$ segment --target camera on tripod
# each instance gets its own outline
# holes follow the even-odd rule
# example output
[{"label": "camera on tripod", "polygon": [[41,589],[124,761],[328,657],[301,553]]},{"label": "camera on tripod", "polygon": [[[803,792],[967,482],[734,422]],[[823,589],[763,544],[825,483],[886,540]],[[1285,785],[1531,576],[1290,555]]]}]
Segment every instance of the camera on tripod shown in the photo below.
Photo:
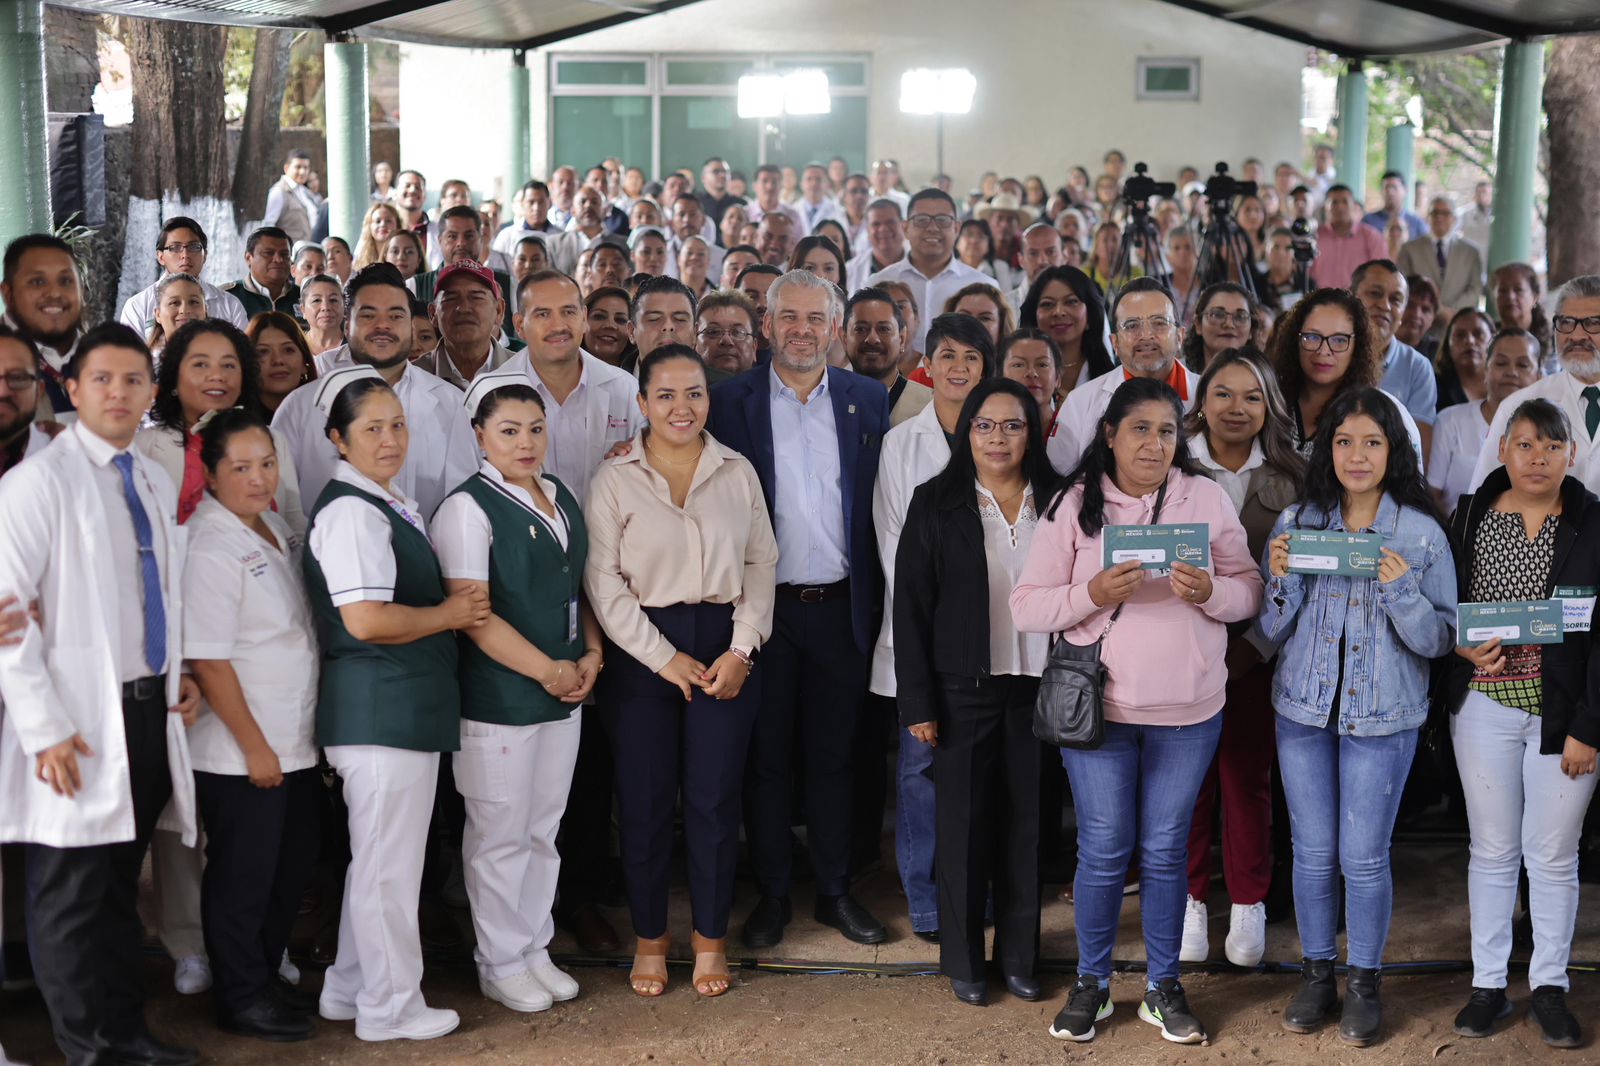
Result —
[{"label": "camera on tripod", "polygon": [[1304,219],[1295,219],[1290,226],[1292,248],[1295,260],[1302,264],[1309,264],[1316,258],[1317,252],[1309,223]]},{"label": "camera on tripod", "polygon": [[1159,182],[1149,177],[1147,164],[1141,161],[1134,164],[1134,175],[1125,181],[1120,198],[1134,212],[1142,214],[1148,212],[1150,199],[1157,196],[1167,199],[1176,195],[1176,185],[1172,182]]},{"label": "camera on tripod", "polygon": [[1258,188],[1257,182],[1236,180],[1228,172],[1228,164],[1220,161],[1216,164],[1215,173],[1206,181],[1205,192],[1210,213],[1214,216],[1229,213],[1236,198],[1244,195],[1257,196]]}]

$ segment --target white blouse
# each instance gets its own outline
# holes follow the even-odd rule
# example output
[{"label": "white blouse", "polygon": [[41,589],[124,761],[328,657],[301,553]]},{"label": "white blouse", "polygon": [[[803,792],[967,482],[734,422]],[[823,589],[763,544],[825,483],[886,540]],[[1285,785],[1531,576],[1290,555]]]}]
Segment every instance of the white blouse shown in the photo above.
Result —
[{"label": "white blouse", "polygon": [[995,498],[983,485],[975,483],[988,572],[990,651],[990,672],[992,676],[1013,675],[1036,677],[1041,675],[1048,656],[1049,634],[1017,632],[1008,600],[1024,567],[1039,518],[1031,487],[1027,488],[1015,524],[1009,523]]},{"label": "white blouse", "polygon": [[1446,513],[1454,511],[1461,495],[1471,491],[1473,473],[1489,432],[1489,423],[1483,418],[1481,401],[1470,401],[1448,407],[1439,412],[1435,423],[1426,474],[1428,484],[1442,495]]},{"label": "white blouse", "polygon": [[[457,492],[447,497],[433,517],[433,533],[443,575],[447,579],[488,581],[490,574],[490,551],[494,536],[490,519],[476,499],[466,492]],[[529,512],[530,522],[538,521],[540,531],[552,535],[563,551],[567,548],[570,523],[557,505],[555,517],[548,516],[536,506],[530,494],[522,488],[507,483],[499,471],[485,460],[478,471],[510,499]],[[541,472],[539,482],[547,498],[554,504],[557,498],[555,483]]]},{"label": "white blouse", "polygon": [[[190,541],[184,570],[184,658],[229,661],[237,675],[250,712],[286,773],[316,766],[314,727],[320,657],[314,624],[300,569],[301,541],[279,514],[268,511],[262,517],[278,546],[271,545],[207,493],[187,523]],[[203,700],[198,717],[188,736],[193,768],[202,773],[246,775],[247,761],[227,726]]]},{"label": "white blouse", "polygon": [[[393,529],[386,516],[366,502],[344,496],[331,502],[319,512],[310,532],[308,546],[322,570],[334,607],[359,602],[393,602],[397,568],[392,546]],[[340,461],[332,477],[384,500],[389,507],[426,536],[427,532],[419,504],[400,493],[384,491],[378,484],[355,470],[348,462]]]}]

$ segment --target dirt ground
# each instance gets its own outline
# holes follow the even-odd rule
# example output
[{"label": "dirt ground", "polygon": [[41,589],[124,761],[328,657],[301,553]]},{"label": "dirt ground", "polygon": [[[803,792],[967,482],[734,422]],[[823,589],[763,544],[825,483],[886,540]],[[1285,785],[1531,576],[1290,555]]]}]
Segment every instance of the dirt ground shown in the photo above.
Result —
[{"label": "dirt ground", "polygon": [[[662,999],[648,1002],[631,995],[621,966],[572,966],[584,990],[578,999],[538,1015],[518,1015],[480,997],[471,964],[463,959],[429,965],[425,988],[430,1003],[459,1010],[463,1026],[449,1037],[426,1043],[362,1044],[350,1024],[320,1022],[314,1041],[273,1046],[226,1036],[213,1029],[206,997],[187,1000],[172,991],[170,963],[153,953],[148,964],[152,1026],[160,1035],[203,1048],[210,1063],[251,1066],[285,1063],[488,1065],[492,1064],[746,1063],[764,1066],[847,1063],[918,1066],[1081,1061],[1104,1066],[1142,1066],[1157,1063],[1311,1063],[1401,1066],[1429,1063],[1600,1063],[1600,1045],[1564,1052],[1546,1048],[1525,1019],[1526,973],[1513,966],[1511,992],[1519,1011],[1494,1037],[1478,1042],[1455,1037],[1450,1024],[1470,991],[1470,972],[1401,975],[1404,963],[1468,958],[1463,847],[1396,849],[1396,906],[1384,987],[1386,1017],[1381,1044],[1364,1052],[1344,1047],[1331,1030],[1305,1038],[1283,1032],[1278,1018],[1297,981],[1288,973],[1196,972],[1184,976],[1192,1006],[1214,1034],[1208,1047],[1170,1046],[1134,1015],[1143,977],[1130,972],[1113,980],[1114,1014],[1088,1046],[1057,1043],[1046,1031],[1067,990],[1074,948],[1071,906],[1052,897],[1044,910],[1043,955],[1061,968],[1045,974],[1046,1001],[1031,1004],[1011,999],[996,986],[987,1009],[957,1004],[942,977],[742,971],[729,995],[704,1001],[691,990],[688,966],[673,967],[671,987]],[[877,948],[855,946],[809,920],[809,901],[796,894],[795,920],[779,951],[802,964],[936,966],[936,951],[911,936],[892,868],[867,877],[858,892],[891,926],[890,942]],[[0,994],[0,1040],[15,1060],[40,1066],[59,1063],[36,993]],[[1574,973],[1571,1005],[1591,1034],[1600,1015],[1600,978],[1590,971]],[[1585,894],[1573,960],[1600,961],[1600,915]],[[1292,921],[1268,926],[1268,960],[1287,965],[1299,958]],[[1141,960],[1136,896],[1125,905],[1117,959]],[[1211,902],[1214,957],[1220,959],[1228,914],[1220,889]],[[688,913],[682,899],[675,901],[672,929],[675,939],[687,941]],[[736,922],[754,900],[745,890],[735,906]],[[321,975],[307,968],[305,982],[317,988]],[[557,954],[574,949],[558,937]],[[625,911],[610,914],[625,929]]]}]

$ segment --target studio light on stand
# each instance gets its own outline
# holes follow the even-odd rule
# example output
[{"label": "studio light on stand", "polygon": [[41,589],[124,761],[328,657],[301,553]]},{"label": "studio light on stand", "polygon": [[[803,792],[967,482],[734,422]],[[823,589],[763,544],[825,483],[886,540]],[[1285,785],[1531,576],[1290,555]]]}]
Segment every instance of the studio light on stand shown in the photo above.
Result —
[{"label": "studio light on stand", "polygon": [[905,72],[902,77],[899,108],[903,114],[931,114],[937,116],[937,172],[944,173],[944,116],[950,114],[968,114],[971,110],[976,88],[976,77],[966,68],[931,69],[917,68]]},{"label": "studio light on stand", "polygon": [[739,117],[761,119],[764,125],[760,156],[765,163],[767,138],[774,136],[779,153],[783,151],[786,128],[785,117],[792,115],[815,115],[831,113],[831,94],[827,73],[819,69],[798,69],[782,73],[767,72],[740,76],[737,88],[737,111]]}]

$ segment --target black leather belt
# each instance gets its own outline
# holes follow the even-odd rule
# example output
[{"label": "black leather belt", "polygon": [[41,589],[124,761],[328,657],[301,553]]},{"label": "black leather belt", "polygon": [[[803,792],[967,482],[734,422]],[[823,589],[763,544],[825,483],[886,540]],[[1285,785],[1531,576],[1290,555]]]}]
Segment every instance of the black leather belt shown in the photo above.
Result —
[{"label": "black leather belt", "polygon": [[828,585],[777,584],[776,589],[777,594],[808,604],[816,604],[846,596],[849,592],[849,580],[845,579]]},{"label": "black leather belt", "polygon": [[124,683],[122,687],[122,700],[127,701],[141,701],[164,697],[166,679],[164,675],[152,675]]}]

